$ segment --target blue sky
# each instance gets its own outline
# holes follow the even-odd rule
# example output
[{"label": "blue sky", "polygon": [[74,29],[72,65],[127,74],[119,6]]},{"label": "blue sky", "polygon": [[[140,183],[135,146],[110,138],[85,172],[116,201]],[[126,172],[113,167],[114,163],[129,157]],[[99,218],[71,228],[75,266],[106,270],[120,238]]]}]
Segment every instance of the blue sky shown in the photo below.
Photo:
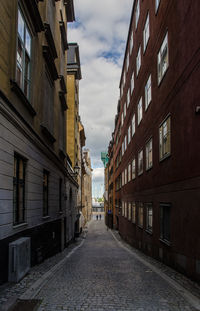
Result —
[{"label": "blue sky", "polygon": [[86,133],[86,147],[90,149],[93,171],[93,195],[98,196],[102,196],[104,182],[103,171],[103,165],[100,158],[102,151],[106,151],[114,128],[114,119],[117,109],[117,105],[119,97],[119,84],[124,54],[132,8],[133,0],[74,0],[76,22],[70,24],[68,31],[68,42],[77,42],[79,45],[80,58],[81,62],[82,78],[80,82],[80,114]]}]

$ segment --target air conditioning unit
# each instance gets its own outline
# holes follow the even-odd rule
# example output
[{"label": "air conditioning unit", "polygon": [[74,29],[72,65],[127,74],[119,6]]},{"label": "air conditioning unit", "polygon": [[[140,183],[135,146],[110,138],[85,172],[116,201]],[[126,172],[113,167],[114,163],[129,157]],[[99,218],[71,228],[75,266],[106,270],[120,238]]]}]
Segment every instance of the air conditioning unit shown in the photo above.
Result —
[{"label": "air conditioning unit", "polygon": [[30,243],[30,238],[28,237],[23,237],[9,244],[9,271],[8,280],[11,282],[19,282],[27,273],[30,269],[30,250],[31,252]]}]

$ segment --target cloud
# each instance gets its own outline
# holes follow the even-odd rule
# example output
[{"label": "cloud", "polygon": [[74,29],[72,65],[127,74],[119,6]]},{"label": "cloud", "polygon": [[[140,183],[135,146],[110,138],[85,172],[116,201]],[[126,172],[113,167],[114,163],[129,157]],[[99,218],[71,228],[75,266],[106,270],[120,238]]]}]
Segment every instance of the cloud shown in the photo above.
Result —
[{"label": "cloud", "polygon": [[93,182],[103,182],[104,180],[104,168],[97,168],[93,170],[92,174],[93,178]]},{"label": "cloud", "polygon": [[94,170],[93,180],[98,185],[98,172],[103,172],[100,156],[101,151],[106,151],[114,128],[114,122],[119,96],[119,85],[121,70],[124,54],[132,8],[133,0],[74,0],[76,23],[69,24],[68,35],[69,42],[77,42],[79,45],[80,58],[81,62],[82,78],[80,82],[80,113],[81,119],[85,128],[86,138],[86,147],[90,149],[91,153],[93,167],[101,171]]}]

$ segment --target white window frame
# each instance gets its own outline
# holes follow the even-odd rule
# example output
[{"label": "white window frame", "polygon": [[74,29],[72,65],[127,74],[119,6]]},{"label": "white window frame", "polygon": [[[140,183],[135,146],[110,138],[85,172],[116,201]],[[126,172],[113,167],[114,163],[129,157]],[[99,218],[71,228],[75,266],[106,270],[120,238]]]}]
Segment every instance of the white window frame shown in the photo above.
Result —
[{"label": "white window frame", "polygon": [[132,179],[133,181],[136,177],[136,164],[135,157],[132,161]]},{"label": "white window frame", "polygon": [[129,107],[130,101],[130,89],[128,89],[127,94],[127,109]]},{"label": "white window frame", "polygon": [[155,0],[155,12],[157,13],[160,3],[160,0]]},{"label": "white window frame", "polygon": [[143,149],[139,151],[138,154],[138,176],[142,175],[143,174],[144,166],[144,162],[143,164],[144,158],[143,153]]},{"label": "white window frame", "polygon": [[138,125],[139,125],[143,117],[143,110],[142,107],[143,109],[142,104],[142,97],[141,97],[138,104]]},{"label": "white window frame", "polygon": [[141,66],[141,45],[138,50],[137,56],[136,59],[136,70],[137,76],[138,76]]},{"label": "white window frame", "polygon": [[150,169],[151,167],[152,169],[153,163],[153,140],[152,138],[147,142],[146,147],[146,170]]},{"label": "white window frame", "polygon": [[151,75],[149,75],[149,77],[145,86],[145,109],[146,111],[151,102],[152,98],[152,84]]},{"label": "white window frame", "polygon": [[158,79],[158,85],[161,82],[169,66],[169,57],[168,40],[168,32],[167,32],[164,38],[160,49],[157,57],[157,61]]},{"label": "white window frame", "polygon": [[131,78],[131,95],[133,93],[134,87],[134,73],[133,71]]},{"label": "white window frame", "polygon": [[128,132],[128,137],[127,135],[128,139],[128,142],[127,143],[129,144],[131,140],[131,125],[129,125]]},{"label": "white window frame", "polygon": [[132,181],[131,180],[131,163],[129,163],[128,168],[128,182]]},{"label": "white window frame", "polygon": [[[162,160],[166,158],[171,155],[171,116],[169,115],[163,122],[159,128],[159,132],[160,148],[160,160]],[[167,147],[169,147],[169,151],[168,149]],[[166,150],[167,148],[167,152]]]},{"label": "white window frame", "polygon": [[138,0],[137,3],[135,13],[135,27],[137,30],[137,27],[140,15],[140,0]]},{"label": "white window frame", "polygon": [[135,132],[135,126],[136,128],[135,119],[135,113],[132,118],[132,138],[134,136]]},{"label": "white window frame", "polygon": [[130,45],[130,55],[132,53],[133,45],[134,45],[133,38],[133,31],[131,32]]},{"label": "white window frame", "polygon": [[145,52],[147,47],[148,42],[150,37],[150,26],[149,13],[148,13],[145,24],[143,32],[143,52]]}]

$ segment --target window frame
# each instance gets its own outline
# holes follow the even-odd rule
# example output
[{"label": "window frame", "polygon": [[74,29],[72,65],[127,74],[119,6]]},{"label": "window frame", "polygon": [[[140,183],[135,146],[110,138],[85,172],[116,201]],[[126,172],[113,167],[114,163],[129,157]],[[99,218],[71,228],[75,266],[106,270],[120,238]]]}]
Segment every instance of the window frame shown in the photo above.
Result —
[{"label": "window frame", "polygon": [[[169,45],[168,34],[168,30],[165,35],[161,45],[159,51],[157,55],[157,69],[158,85],[161,83],[166,73],[168,68],[169,68]],[[165,46],[167,46],[166,59],[167,59],[166,66],[164,66],[164,57],[163,55],[165,50]],[[165,43],[166,40],[166,45]]]},{"label": "window frame", "polygon": [[137,0],[136,8],[135,13],[135,28],[137,31],[138,21],[139,23],[140,11],[140,0]]},{"label": "window frame", "polygon": [[[171,155],[171,115],[169,114],[164,120],[159,127],[159,160],[162,161],[167,158]],[[168,119],[169,121],[169,129],[166,134],[167,137],[166,142],[169,138],[169,152],[164,152],[164,148],[166,145],[166,143],[164,145],[163,141],[165,138],[163,134],[164,130],[163,127],[165,123],[167,123]],[[162,137],[162,142],[161,139],[161,135]],[[162,129],[162,134],[161,132]]]},{"label": "window frame", "polygon": [[132,179],[133,181],[136,177],[136,162],[135,158],[133,158],[132,163],[132,177],[131,175]]},{"label": "window frame", "polygon": [[[138,176],[142,175],[144,171],[144,162],[143,164],[144,160],[144,153],[142,148],[138,153]],[[140,162],[141,160],[142,166],[142,170],[140,170]],[[140,160],[140,155],[142,154],[142,158]]]},{"label": "window frame", "polygon": [[[143,53],[145,53],[150,37],[150,17],[149,12],[148,12],[145,23],[143,33]],[[148,33],[148,37],[147,35]]]},{"label": "window frame", "polygon": [[134,202],[132,202],[132,223],[136,224],[136,203]]},{"label": "window frame", "polygon": [[137,110],[138,114],[138,127],[141,122],[143,117],[143,108],[142,101],[142,97],[140,97],[140,99],[138,103],[137,109],[138,111]]},{"label": "window frame", "polygon": [[[146,215],[146,231],[150,232],[148,233],[153,233],[153,204],[151,203],[145,203]],[[151,209],[151,214],[149,214],[149,210]]]},{"label": "window frame", "polygon": [[[144,204],[142,202],[138,202],[137,204],[138,214],[138,226],[141,228],[145,227],[144,226]],[[141,212],[142,210],[142,214]]]},{"label": "window frame", "polygon": [[152,83],[151,74],[150,74],[147,80],[145,87],[145,111],[147,110],[152,100]]},{"label": "window frame", "polygon": [[[31,90],[31,70],[32,56],[33,36],[29,26],[25,15],[20,5],[18,5],[17,10],[17,17],[16,44],[16,57],[15,76],[16,82],[19,87],[20,88],[27,99],[30,100]],[[23,22],[23,39],[20,34],[19,30],[19,17],[20,15]],[[19,49],[19,45],[20,43],[22,56],[21,57],[21,64],[20,66],[18,54]],[[27,32],[30,40],[29,52],[26,45],[27,41]],[[20,72],[20,76],[18,79],[18,72]],[[25,87],[25,86],[27,82],[27,87]],[[25,62],[28,60],[28,63]]]},{"label": "window frame", "polygon": [[[135,112],[132,117],[131,126],[131,130],[132,138],[134,136],[136,129],[136,122],[135,118],[136,120],[135,116]],[[133,129],[133,127],[134,128],[134,132]],[[133,126],[134,124],[134,127]]]},{"label": "window frame", "polygon": [[[26,223],[26,206],[25,202],[26,188],[26,175],[27,159],[15,152],[14,153],[14,160],[13,189],[13,226],[14,226]],[[22,188],[23,195],[22,202],[22,215],[20,215],[20,198],[19,191],[20,193],[20,188]],[[23,169],[23,178],[20,178],[20,161],[22,161]],[[16,193],[16,197],[15,199],[15,195]]]},{"label": "window frame", "polygon": [[136,58],[136,72],[137,76],[138,76],[141,66],[141,46],[140,44]]},{"label": "window frame", "polygon": [[[148,170],[152,168],[153,166],[153,139],[152,137],[147,141],[146,146],[145,150],[146,148],[146,170]],[[152,156],[152,161],[150,165],[149,156],[150,150],[151,150]],[[151,142],[151,149],[147,149],[149,148],[148,147]]]}]

